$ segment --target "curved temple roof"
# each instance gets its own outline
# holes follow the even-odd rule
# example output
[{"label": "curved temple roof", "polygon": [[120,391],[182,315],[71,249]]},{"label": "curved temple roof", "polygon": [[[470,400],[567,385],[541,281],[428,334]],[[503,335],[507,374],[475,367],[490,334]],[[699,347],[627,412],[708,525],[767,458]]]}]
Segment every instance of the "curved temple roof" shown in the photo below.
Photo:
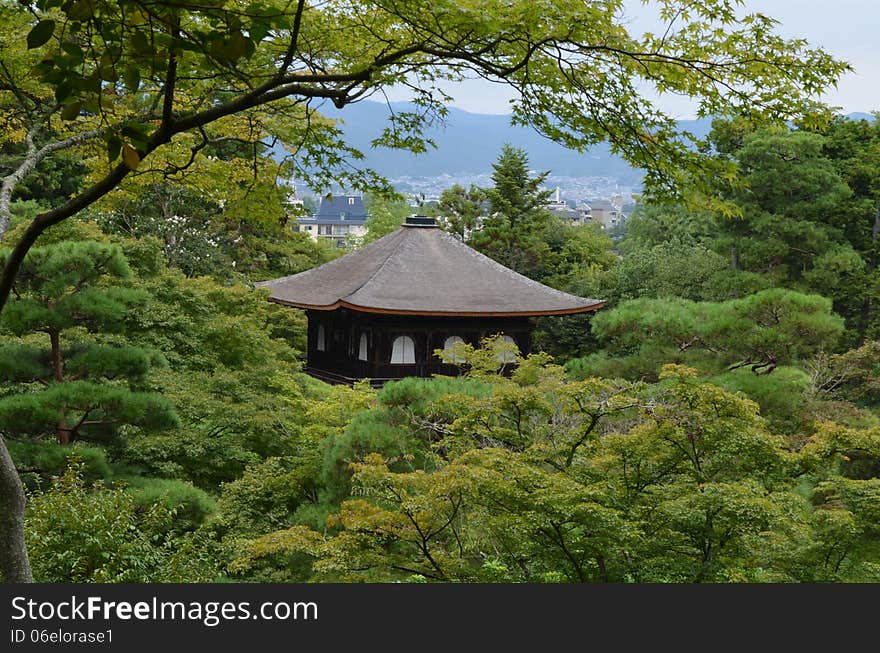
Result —
[{"label": "curved temple roof", "polygon": [[294,275],[256,284],[271,289],[270,301],[310,310],[331,310],[341,307],[367,312],[397,314],[451,316],[531,316],[581,313],[601,308],[603,301],[579,297],[550,288],[515,272],[474,250],[432,224],[407,224],[396,231],[356,251],[312,269]]}]

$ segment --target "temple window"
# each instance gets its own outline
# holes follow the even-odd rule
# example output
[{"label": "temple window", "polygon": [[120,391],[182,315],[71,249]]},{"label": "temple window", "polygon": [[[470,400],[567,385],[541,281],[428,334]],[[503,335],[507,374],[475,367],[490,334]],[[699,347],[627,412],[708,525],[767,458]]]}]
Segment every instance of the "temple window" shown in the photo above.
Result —
[{"label": "temple window", "polygon": [[[451,350],[456,343],[464,343],[465,341],[459,336],[450,336],[445,339],[443,349],[446,350]],[[461,356],[449,354],[446,359],[451,363],[458,364],[466,362]]]},{"label": "temple window", "polygon": [[324,325],[320,324],[317,329],[316,348],[319,351],[326,351],[326,337]]},{"label": "temple window", "polygon": [[413,339],[409,336],[398,336],[393,342],[391,360],[391,364],[415,364],[415,347]]},{"label": "temple window", "polygon": [[362,361],[368,361],[368,339],[366,333],[361,333],[360,335],[358,355],[358,359]]}]

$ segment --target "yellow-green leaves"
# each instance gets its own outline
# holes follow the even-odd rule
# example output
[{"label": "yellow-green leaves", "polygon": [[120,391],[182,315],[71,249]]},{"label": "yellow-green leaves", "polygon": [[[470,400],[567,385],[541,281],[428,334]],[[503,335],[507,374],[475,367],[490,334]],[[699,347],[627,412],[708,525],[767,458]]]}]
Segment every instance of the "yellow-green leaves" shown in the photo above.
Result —
[{"label": "yellow-green leaves", "polygon": [[140,162],[140,156],[136,149],[127,143],[122,145],[122,155],[123,161],[128,168],[132,170],[136,170]]},{"label": "yellow-green leaves", "polygon": [[82,108],[82,104],[77,101],[65,105],[60,114],[62,119],[67,121],[74,120],[77,118]]},{"label": "yellow-green leaves", "polygon": [[[663,14],[676,25],[662,37],[641,34],[620,23],[619,2],[431,2],[412,0],[386,5],[358,1],[310,6],[297,16],[298,4],[266,0],[249,4],[161,2],[147,12],[123,2],[67,1],[36,4],[37,17],[27,36],[27,47],[47,56],[34,68],[42,84],[62,102],[69,99],[115,123],[125,113],[159,105],[169,69],[177,71],[174,110],[182,114],[245,96],[284,67],[298,72],[293,85],[281,75],[270,86],[274,101],[329,96],[324,75],[351,81],[351,86],[331,92],[339,104],[402,81],[418,88],[419,112],[392,113],[380,143],[421,152],[428,144],[425,125],[442,115],[448,98],[440,88],[446,81],[460,79],[463,66],[521,89],[521,97],[514,105],[514,119],[578,150],[605,139],[634,165],[648,169],[648,181],[658,190],[700,196],[705,158],[688,146],[692,136],[681,137],[676,122],[646,102],[640,89],[652,86],[664,92],[694,96],[702,116],[746,110],[762,120],[804,113],[809,100],[846,70],[845,64],[799,40],[776,36],[772,22],[753,16],[738,19],[724,0],[711,0],[695,8],[679,2],[664,3]],[[316,133],[300,146],[302,158],[326,161],[357,156]],[[65,21],[64,37],[55,45],[52,37],[60,37],[60,15]]]}]

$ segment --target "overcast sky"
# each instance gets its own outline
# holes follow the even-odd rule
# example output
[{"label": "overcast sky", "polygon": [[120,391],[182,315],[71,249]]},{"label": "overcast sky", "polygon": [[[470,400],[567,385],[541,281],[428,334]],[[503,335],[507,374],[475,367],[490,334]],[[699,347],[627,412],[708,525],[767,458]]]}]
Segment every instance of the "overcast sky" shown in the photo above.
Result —
[{"label": "overcast sky", "polygon": [[[838,88],[822,98],[829,104],[842,107],[844,113],[859,111],[868,112],[880,109],[880,0],[746,0],[746,11],[758,11],[779,20],[778,32],[787,38],[804,37],[813,45],[822,47],[836,56],[849,62],[856,70],[841,79]],[[509,113],[510,90],[505,87],[474,79],[447,89],[455,97],[454,106],[476,113]],[[657,30],[657,24],[637,0],[626,0],[632,31]],[[693,117],[690,106],[678,98],[657,100],[660,106],[680,119]]]}]

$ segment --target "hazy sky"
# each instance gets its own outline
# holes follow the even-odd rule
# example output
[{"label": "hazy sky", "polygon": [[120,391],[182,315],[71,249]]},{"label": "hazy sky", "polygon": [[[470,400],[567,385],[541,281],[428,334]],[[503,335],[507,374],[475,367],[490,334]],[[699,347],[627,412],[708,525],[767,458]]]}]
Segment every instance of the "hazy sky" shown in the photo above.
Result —
[{"label": "hazy sky", "polygon": [[[788,38],[803,37],[812,45],[822,47],[836,56],[849,62],[856,70],[841,79],[838,88],[822,98],[829,104],[842,107],[844,112],[880,110],[880,0],[746,0],[746,12],[758,11],[779,20],[778,32]],[[471,112],[484,113],[509,113],[510,90],[502,86],[475,79],[447,89],[455,98],[454,105]],[[657,24],[638,0],[626,0],[632,31],[657,30]],[[678,118],[693,118],[689,105],[677,98],[657,100],[660,106]]]}]

